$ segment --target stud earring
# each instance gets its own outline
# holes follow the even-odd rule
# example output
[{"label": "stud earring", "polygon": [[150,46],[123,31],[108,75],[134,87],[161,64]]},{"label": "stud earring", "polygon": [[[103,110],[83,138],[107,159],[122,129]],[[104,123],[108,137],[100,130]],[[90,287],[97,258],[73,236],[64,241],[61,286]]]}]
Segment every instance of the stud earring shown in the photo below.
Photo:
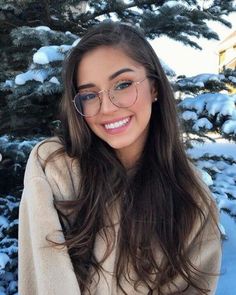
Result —
[{"label": "stud earring", "polygon": [[154,99],[154,101],[155,103],[158,99],[156,96]]}]

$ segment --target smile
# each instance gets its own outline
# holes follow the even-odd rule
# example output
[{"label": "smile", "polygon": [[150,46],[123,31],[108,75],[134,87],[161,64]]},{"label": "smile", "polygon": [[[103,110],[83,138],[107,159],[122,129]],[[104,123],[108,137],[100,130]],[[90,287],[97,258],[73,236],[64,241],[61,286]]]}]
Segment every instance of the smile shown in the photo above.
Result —
[{"label": "smile", "polygon": [[127,125],[129,122],[131,117],[126,117],[128,118],[125,118],[121,120],[114,122],[105,124],[104,126],[106,130],[110,130],[114,129]]}]

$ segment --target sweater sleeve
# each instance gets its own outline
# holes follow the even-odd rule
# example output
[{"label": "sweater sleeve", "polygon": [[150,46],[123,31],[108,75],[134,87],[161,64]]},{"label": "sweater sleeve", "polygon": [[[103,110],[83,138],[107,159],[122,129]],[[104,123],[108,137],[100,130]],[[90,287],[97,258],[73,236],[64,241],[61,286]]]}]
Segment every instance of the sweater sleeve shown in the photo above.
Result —
[{"label": "sweater sleeve", "polygon": [[[20,204],[19,215],[19,266],[18,270],[19,276],[19,295],[80,295],[81,293],[68,252],[66,247],[58,246],[54,246],[46,240],[46,236],[50,240],[64,242],[64,236],[61,231],[61,226],[57,212],[53,205],[53,195],[51,187],[46,177],[43,177],[43,172],[40,168],[40,165],[34,165],[31,156],[30,165],[28,162],[25,175],[24,188]],[[34,173],[30,176],[31,167]],[[39,171],[37,177],[37,168]]]}]

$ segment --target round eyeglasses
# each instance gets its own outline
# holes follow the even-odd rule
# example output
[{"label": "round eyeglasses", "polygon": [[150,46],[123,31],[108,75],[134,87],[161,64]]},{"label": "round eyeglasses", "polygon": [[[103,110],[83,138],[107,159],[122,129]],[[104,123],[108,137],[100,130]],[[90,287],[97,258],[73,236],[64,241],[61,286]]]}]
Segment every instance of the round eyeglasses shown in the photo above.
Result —
[{"label": "round eyeglasses", "polygon": [[79,114],[85,117],[92,117],[98,114],[100,110],[102,102],[102,93],[107,92],[110,100],[114,105],[120,108],[127,108],[133,105],[136,101],[138,97],[138,91],[137,86],[141,83],[147,78],[145,77],[142,81],[137,81],[123,80],[118,82],[111,88],[107,90],[102,90],[98,92],[88,91],[84,91],[78,92],[75,96],[73,100],[74,105]]}]

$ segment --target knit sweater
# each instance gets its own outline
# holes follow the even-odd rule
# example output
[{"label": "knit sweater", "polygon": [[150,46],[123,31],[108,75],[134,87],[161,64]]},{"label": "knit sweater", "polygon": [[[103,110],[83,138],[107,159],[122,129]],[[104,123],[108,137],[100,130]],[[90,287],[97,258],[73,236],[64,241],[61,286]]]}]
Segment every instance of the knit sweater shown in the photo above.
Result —
[{"label": "knit sweater", "polygon": [[[36,150],[39,144],[34,147],[28,159],[24,179],[24,188],[20,204],[19,219],[19,295],[78,295],[82,294],[66,247],[51,247],[51,243],[45,237],[60,242],[64,241],[61,222],[54,204],[54,200],[60,201],[69,200],[77,200],[80,177],[79,166],[77,160],[73,160],[66,154],[50,161],[44,169],[43,164],[46,158],[54,151],[61,147],[59,139],[52,138],[58,142],[45,143],[39,149],[39,158],[37,157]],[[208,212],[204,224],[196,223],[192,231],[188,246],[189,257],[197,268],[206,272],[219,272],[221,259],[221,246],[220,235],[210,218]],[[89,288],[92,295],[114,295],[123,294],[117,286],[114,273],[118,251],[115,240],[115,247],[109,256],[102,264],[104,270],[100,270],[100,281],[95,273],[92,282]],[[123,278],[122,285],[128,295],[143,294],[148,294],[147,286],[140,284],[135,291],[132,280],[128,282]],[[105,243],[101,236],[97,234],[94,245],[94,254],[98,260],[102,258],[106,247]],[[218,277],[205,274],[201,278],[207,281],[210,295],[215,294]],[[167,285],[165,289],[165,295],[178,294],[195,295],[200,293],[190,287],[183,293],[176,293],[175,287]],[[173,282],[182,290],[188,285],[179,275]],[[115,230],[117,239],[119,228],[119,215],[114,211]],[[161,260],[162,256],[160,249],[157,244],[156,249],[156,258]],[[131,277],[135,279],[135,274],[132,275],[132,266],[131,269]],[[198,240],[201,235],[202,243]],[[211,201],[214,208],[215,204]],[[195,279],[199,282],[199,278]],[[86,290],[83,294],[87,294]]]}]

